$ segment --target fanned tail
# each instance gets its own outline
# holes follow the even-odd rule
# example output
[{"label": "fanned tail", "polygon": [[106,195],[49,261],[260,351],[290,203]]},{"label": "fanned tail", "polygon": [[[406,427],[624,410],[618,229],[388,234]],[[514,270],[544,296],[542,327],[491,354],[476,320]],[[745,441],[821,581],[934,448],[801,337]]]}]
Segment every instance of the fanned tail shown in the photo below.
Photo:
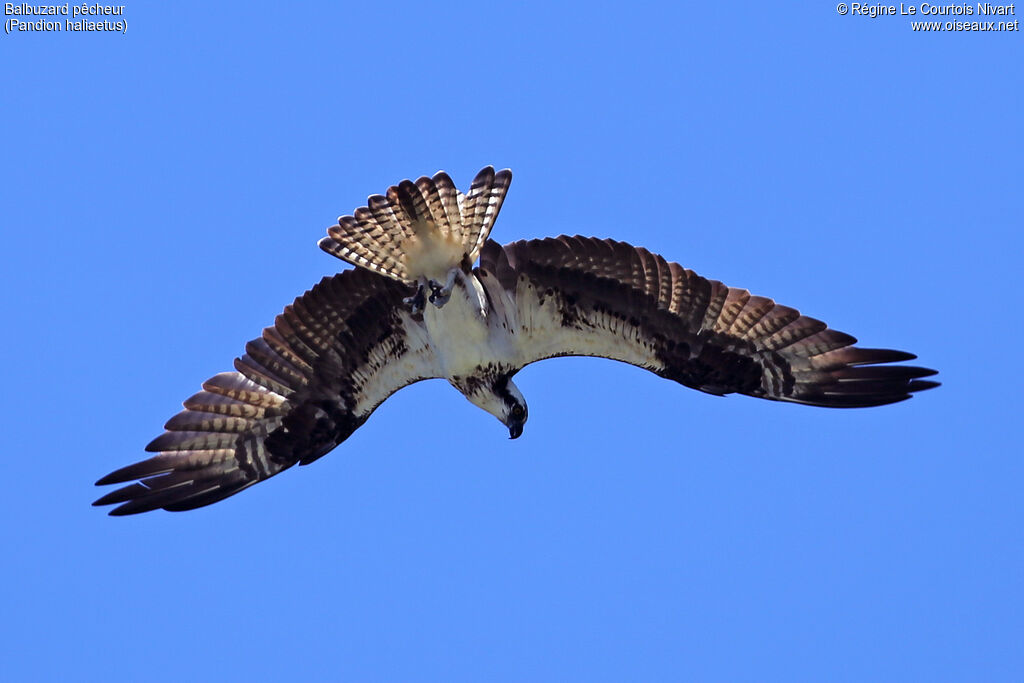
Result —
[{"label": "fanned tail", "polygon": [[466,195],[458,191],[448,174],[442,171],[429,178],[424,176],[415,181],[405,180],[387,190],[386,194],[368,197],[367,206],[354,210],[353,215],[340,217],[338,225],[328,228],[328,236],[319,241],[320,248],[338,258],[396,280],[411,284],[421,277],[442,280],[450,269],[475,262],[491,231],[511,182],[511,170],[496,171],[490,165],[479,171]]}]

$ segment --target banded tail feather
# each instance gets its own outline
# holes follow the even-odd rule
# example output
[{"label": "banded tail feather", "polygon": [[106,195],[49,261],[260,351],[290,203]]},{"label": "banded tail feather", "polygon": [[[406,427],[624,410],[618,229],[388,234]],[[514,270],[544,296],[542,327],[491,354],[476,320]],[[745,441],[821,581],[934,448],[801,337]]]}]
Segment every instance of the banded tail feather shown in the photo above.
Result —
[{"label": "banded tail feather", "polygon": [[496,172],[489,165],[478,173],[466,194],[459,192],[448,174],[442,171],[431,177],[422,177],[414,182],[405,180],[387,190],[386,195],[371,195],[366,205],[354,211],[353,215],[339,217],[338,225],[328,228],[328,235],[319,241],[320,249],[352,264],[409,284],[421,277],[443,281],[449,270],[464,264],[472,266],[491,231],[511,182],[512,173],[508,169]]}]

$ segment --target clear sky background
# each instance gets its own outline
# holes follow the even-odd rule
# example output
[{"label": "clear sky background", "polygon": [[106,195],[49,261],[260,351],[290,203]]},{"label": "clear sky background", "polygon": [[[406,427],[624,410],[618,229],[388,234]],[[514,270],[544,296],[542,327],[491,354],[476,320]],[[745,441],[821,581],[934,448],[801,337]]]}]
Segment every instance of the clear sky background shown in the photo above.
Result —
[{"label": "clear sky background", "polygon": [[[411,680],[1010,681],[1024,677],[1024,548],[1020,422],[1022,99],[1022,33],[914,33],[907,17],[840,16],[831,3],[309,3],[129,3],[126,34],[23,33],[0,36],[3,335],[0,675],[4,680]],[[486,164],[512,168],[516,176],[493,235],[498,241],[579,233],[641,244],[703,274],[798,308],[871,345],[909,350],[940,372],[941,387],[899,405],[860,411],[833,411],[696,393],[631,367],[597,359],[566,359],[530,366],[516,378],[531,407],[525,434],[519,441],[441,380],[402,390],[331,455],[201,511],[113,519],[91,506],[97,477],[145,456],[142,448],[205,378],[223,370],[296,295],[344,265],[315,248],[327,226],[397,180],[446,169],[462,187]]]}]

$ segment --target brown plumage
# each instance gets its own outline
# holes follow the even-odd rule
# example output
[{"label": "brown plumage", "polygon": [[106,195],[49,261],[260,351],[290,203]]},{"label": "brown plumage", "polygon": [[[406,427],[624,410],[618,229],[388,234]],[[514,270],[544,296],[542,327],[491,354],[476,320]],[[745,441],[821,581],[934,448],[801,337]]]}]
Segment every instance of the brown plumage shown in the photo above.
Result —
[{"label": "brown plumage", "polygon": [[[289,306],[235,362],[235,371],[214,376],[165,425],[166,431],[146,447],[156,456],[106,475],[97,484],[129,483],[97,500],[96,505],[119,504],[110,514],[125,515],[154,509],[185,510],[216,502],[294,465],[311,463],[342,442],[393,392],[422,379],[442,377],[507,426],[513,439],[520,436],[527,417],[525,400],[511,378],[526,364],[558,356],[601,356],[627,362],[684,385],[713,394],[741,393],[761,398],[826,407],[867,407],[899,402],[935,385],[932,369],[894,364],[916,357],[901,351],[855,347],[856,339],[774,301],[700,276],[647,250],[612,240],[566,236],[501,245],[486,239],[512,176],[487,168],[461,200],[446,173],[402,183],[370,201],[320,245],[330,253],[363,266],[325,279]],[[457,242],[460,260],[480,258],[480,266],[459,280],[450,301],[414,311],[406,302],[429,260],[448,268]],[[396,244],[413,251],[432,243],[438,253],[408,257]]]},{"label": "brown plumage", "polygon": [[[359,268],[326,279],[286,308],[261,337],[246,344],[246,354],[235,361],[236,372],[220,373],[203,383],[203,390],[184,401],[185,409],[166,422],[165,431],[145,448],[160,455],[115,471],[98,481],[97,485],[141,481],[110,493],[96,501],[96,505],[123,503],[110,514],[125,515],[161,508],[174,511],[203,506],[226,497],[298,463],[308,463],[325,454],[358,427],[388,394],[423,377],[405,375],[396,380],[387,363],[402,359],[415,361],[427,351],[408,344],[399,335],[389,336],[389,330],[401,328],[401,298],[409,293],[403,285]],[[381,384],[378,393],[361,390],[369,381]]]},{"label": "brown plumage", "polygon": [[[901,351],[852,347],[857,340],[791,308],[702,277],[647,250],[611,240],[564,236],[556,238],[515,242],[502,248],[490,241],[481,258],[481,270],[494,275],[506,289],[517,291],[519,299],[535,297],[537,303],[524,307],[548,313],[538,327],[543,330],[559,325],[570,331],[556,353],[541,353],[527,362],[560,355],[597,355],[635,363],[684,385],[713,394],[740,393],[763,398],[827,407],[866,407],[906,400],[914,392],[938,385],[920,378],[936,374],[933,370],[907,366],[877,366],[916,358]],[[640,364],[633,362],[638,345],[647,355]],[[523,335],[551,334],[526,329]],[[600,342],[592,349],[591,338],[597,336]]]}]

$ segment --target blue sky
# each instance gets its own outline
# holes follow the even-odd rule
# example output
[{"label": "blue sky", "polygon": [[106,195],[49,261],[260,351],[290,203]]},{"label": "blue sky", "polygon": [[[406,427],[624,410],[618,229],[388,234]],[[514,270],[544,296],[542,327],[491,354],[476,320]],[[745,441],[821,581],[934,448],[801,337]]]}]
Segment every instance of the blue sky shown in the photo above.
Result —
[{"label": "blue sky", "polygon": [[[951,680],[1019,680],[1024,674],[1024,560],[1016,348],[1021,332],[1021,33],[913,33],[906,18],[840,16],[829,3],[588,4],[430,4],[133,3],[125,6],[126,34],[11,34],[0,37],[3,218],[4,417],[0,661],[5,680],[510,680]],[[199,512],[112,519],[91,506],[97,477],[144,456],[142,448],[205,378],[225,369],[293,297],[342,266],[314,245],[330,223],[396,181],[445,169],[463,186],[486,164],[512,168],[516,176],[493,236],[500,241],[565,233],[613,237],[648,247],[701,273],[800,309],[872,345],[913,351],[945,384],[904,404],[863,411],[833,411],[703,395],[609,360],[566,359],[529,366],[516,379],[530,403],[530,423],[519,441],[440,380],[400,391],[333,454]]]}]

